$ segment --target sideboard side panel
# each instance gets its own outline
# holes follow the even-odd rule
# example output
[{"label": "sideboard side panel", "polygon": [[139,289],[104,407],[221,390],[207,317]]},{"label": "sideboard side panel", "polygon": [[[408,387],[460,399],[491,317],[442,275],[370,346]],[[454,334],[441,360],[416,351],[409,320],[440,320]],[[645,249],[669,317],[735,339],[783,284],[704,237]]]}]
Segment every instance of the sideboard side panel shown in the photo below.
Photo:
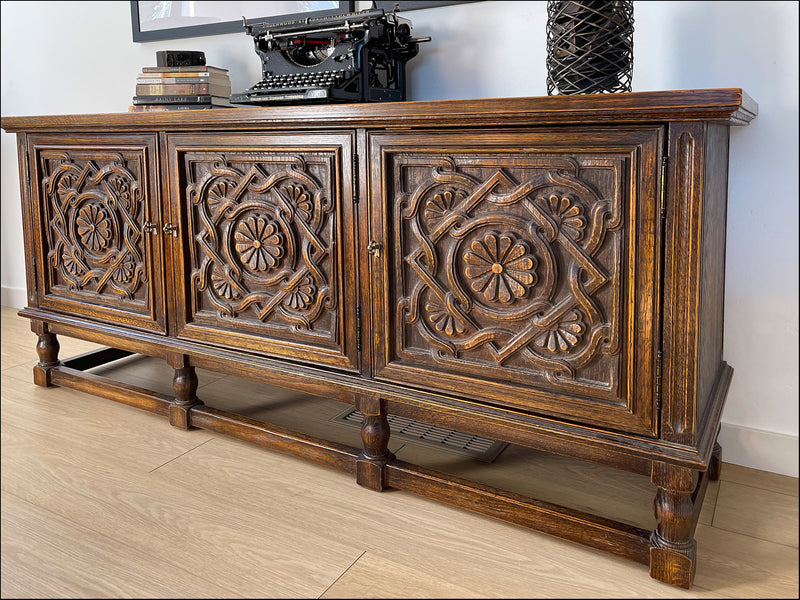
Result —
[{"label": "sideboard side panel", "polygon": [[726,248],[727,196],[729,149],[729,126],[725,124],[710,124],[706,125],[704,154],[703,215],[701,257],[699,333],[701,341],[698,354],[697,417],[701,426],[716,427],[715,423],[708,422],[714,410],[711,404],[715,385],[720,376],[723,357],[724,305]]},{"label": "sideboard side panel", "polygon": [[667,175],[663,302],[662,351],[662,388],[661,437],[666,440],[691,445],[695,443],[696,411],[695,400],[698,388],[699,325],[701,250],[704,203],[703,184],[704,137],[705,125],[701,123],[670,123],[668,140],[668,170]]},{"label": "sideboard side panel", "polygon": [[36,234],[35,219],[30,200],[32,175],[30,171],[27,149],[27,133],[17,133],[17,143],[20,179],[20,191],[22,215],[23,237],[25,256],[26,280],[26,294],[28,306],[38,307],[38,298],[36,280],[36,270],[35,253],[36,243],[35,238]]}]

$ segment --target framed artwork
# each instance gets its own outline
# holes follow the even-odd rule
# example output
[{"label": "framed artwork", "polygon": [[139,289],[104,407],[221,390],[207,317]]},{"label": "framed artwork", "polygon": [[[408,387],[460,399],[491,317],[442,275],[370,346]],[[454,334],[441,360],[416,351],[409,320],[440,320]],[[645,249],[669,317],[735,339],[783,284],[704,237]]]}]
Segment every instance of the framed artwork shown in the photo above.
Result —
[{"label": "framed artwork", "polygon": [[352,1],[320,1],[130,1],[133,42],[145,42],[167,40],[230,33],[244,32],[242,16],[249,22],[285,22],[311,17],[322,17],[352,12],[356,3]]},{"label": "framed artwork", "polygon": [[393,10],[397,4],[400,12],[451,5],[474,2],[479,0],[447,0],[443,1],[375,1],[375,7],[384,9],[387,13]]}]

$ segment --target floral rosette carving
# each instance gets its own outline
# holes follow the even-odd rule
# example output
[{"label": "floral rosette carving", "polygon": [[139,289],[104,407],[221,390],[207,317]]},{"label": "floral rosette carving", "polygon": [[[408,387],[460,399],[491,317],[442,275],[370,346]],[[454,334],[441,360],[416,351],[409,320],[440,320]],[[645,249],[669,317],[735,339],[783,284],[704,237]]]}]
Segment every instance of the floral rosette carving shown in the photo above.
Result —
[{"label": "floral rosette carving", "polygon": [[77,181],[77,176],[70,173],[66,173],[59,178],[57,186],[57,192],[59,196],[63,198],[72,191],[76,191],[74,187]]},{"label": "floral rosette carving", "polygon": [[111,177],[108,181],[109,186],[113,194],[118,200],[122,200],[125,207],[130,207],[132,198],[131,183],[124,178],[119,176]]},{"label": "floral rosette carving", "polygon": [[236,227],[234,235],[235,247],[241,261],[253,271],[265,272],[275,267],[283,254],[282,237],[277,225],[272,218],[264,214],[251,216],[239,222]]},{"label": "floral rosette carving", "polygon": [[533,339],[533,343],[535,347],[541,350],[546,350],[552,353],[562,353],[567,352],[580,343],[582,336],[586,329],[579,311],[572,311],[551,327],[546,329]]},{"label": "floral rosette carving", "polygon": [[75,259],[70,252],[65,249],[62,253],[62,263],[64,270],[68,273],[73,276],[77,276],[83,272],[83,269],[79,263]]},{"label": "floral rosette carving", "polygon": [[81,244],[86,248],[94,252],[100,252],[106,248],[112,236],[112,224],[107,212],[103,207],[95,203],[90,203],[81,208],[75,220],[76,228]]},{"label": "floral rosette carving", "polygon": [[211,276],[211,284],[216,293],[222,298],[229,300],[234,299],[239,297],[239,293],[229,279],[215,272]]},{"label": "floral rosette carving", "polygon": [[435,329],[437,331],[451,337],[463,333],[467,330],[461,320],[454,316],[440,303],[433,301],[429,301],[425,307],[428,315],[428,319]]},{"label": "floral rosette carving", "polygon": [[462,259],[466,265],[464,273],[473,291],[480,293],[486,301],[508,304],[526,295],[531,286],[535,285],[537,279],[535,271],[536,259],[528,252],[528,248],[524,241],[518,240],[512,233],[489,232],[481,239],[474,240]]},{"label": "floral rosette carving", "polygon": [[283,302],[284,306],[298,311],[308,308],[315,300],[317,289],[311,276],[306,274],[298,284],[291,289]]},{"label": "floral rosette carving", "polygon": [[133,280],[136,269],[136,265],[134,261],[130,256],[126,254],[118,262],[114,268],[112,275],[112,279],[119,284],[126,284]]},{"label": "floral rosette carving", "polygon": [[439,221],[447,215],[453,207],[458,205],[462,201],[465,196],[464,192],[448,189],[443,191],[435,193],[425,204],[423,214],[424,218],[431,222]]},{"label": "floral rosette carving", "polygon": [[314,212],[314,204],[311,196],[301,185],[290,184],[280,188],[285,196],[306,222],[311,222]]},{"label": "floral rosette carving", "polygon": [[213,206],[220,203],[229,198],[230,193],[235,189],[236,185],[233,181],[222,179],[210,186],[207,192],[208,201],[209,205]]},{"label": "floral rosette carving", "polygon": [[570,197],[557,194],[552,194],[547,197],[540,197],[538,200],[545,210],[555,222],[557,227],[566,235],[575,241],[579,241],[583,236],[584,229],[586,222],[582,214],[582,207],[574,202]]}]

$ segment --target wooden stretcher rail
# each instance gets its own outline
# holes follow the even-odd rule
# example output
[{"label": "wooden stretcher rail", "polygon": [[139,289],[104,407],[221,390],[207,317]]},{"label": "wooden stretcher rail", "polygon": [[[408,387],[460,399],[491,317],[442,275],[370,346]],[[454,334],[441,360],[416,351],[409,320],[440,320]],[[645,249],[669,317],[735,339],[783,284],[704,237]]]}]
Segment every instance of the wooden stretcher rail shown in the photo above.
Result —
[{"label": "wooden stretcher rail", "polygon": [[[650,531],[547,502],[535,499],[394,459],[386,465],[386,487],[400,489],[559,538],[571,541],[648,565]],[[189,426],[218,433],[265,448],[308,460],[316,464],[354,475],[360,453],[358,449],[204,405],[199,403],[189,409]],[[166,417],[175,398],[65,366],[69,364],[80,364],[88,369],[132,354],[127,352],[102,349],[71,358],[51,370],[51,383],[105,398]]]}]

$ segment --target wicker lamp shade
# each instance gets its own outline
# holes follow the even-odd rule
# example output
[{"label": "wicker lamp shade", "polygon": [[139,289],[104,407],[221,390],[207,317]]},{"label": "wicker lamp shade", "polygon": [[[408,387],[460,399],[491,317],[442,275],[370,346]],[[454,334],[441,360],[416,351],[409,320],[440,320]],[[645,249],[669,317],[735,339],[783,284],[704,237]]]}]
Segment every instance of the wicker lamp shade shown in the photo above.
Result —
[{"label": "wicker lamp shade", "polygon": [[547,85],[548,95],[561,94],[580,94],[631,91],[633,56],[633,1],[552,1],[548,3],[547,42]]}]

